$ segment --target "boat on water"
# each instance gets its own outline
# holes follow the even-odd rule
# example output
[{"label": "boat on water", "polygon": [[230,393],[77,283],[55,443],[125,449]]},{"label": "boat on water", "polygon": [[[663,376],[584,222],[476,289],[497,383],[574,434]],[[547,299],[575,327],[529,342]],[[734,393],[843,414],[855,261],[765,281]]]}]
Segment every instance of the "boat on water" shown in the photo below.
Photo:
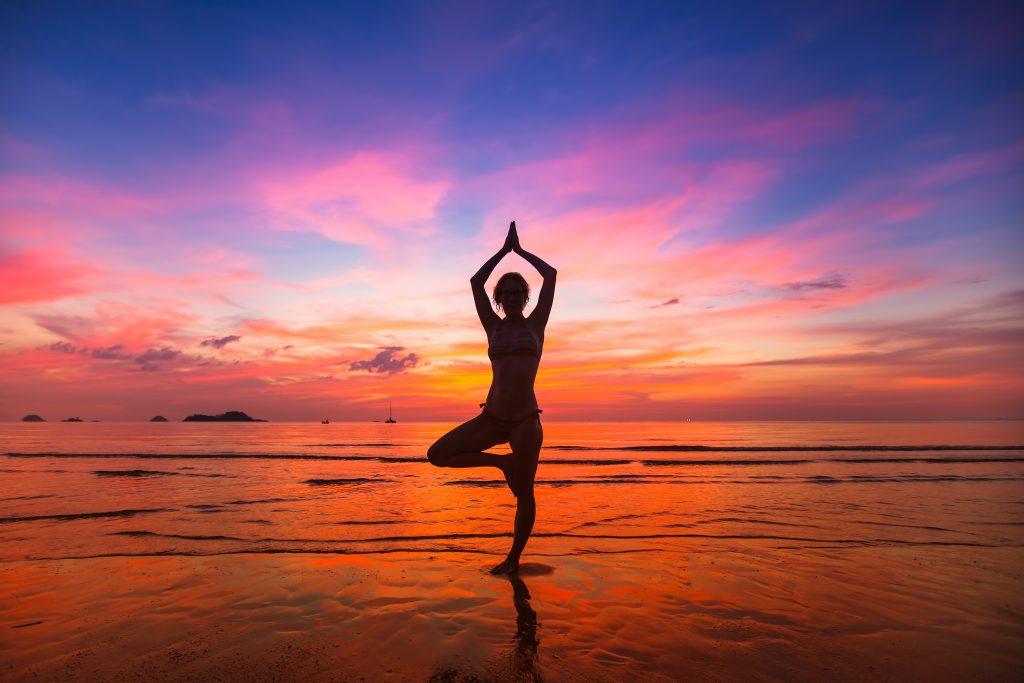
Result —
[{"label": "boat on water", "polygon": [[384,421],[386,422],[384,423],[393,424],[398,422],[393,418],[392,408],[392,405],[390,401],[389,403],[389,412],[388,419]]},{"label": "boat on water", "polygon": [[321,424],[330,424],[329,420],[325,418],[321,422]]}]

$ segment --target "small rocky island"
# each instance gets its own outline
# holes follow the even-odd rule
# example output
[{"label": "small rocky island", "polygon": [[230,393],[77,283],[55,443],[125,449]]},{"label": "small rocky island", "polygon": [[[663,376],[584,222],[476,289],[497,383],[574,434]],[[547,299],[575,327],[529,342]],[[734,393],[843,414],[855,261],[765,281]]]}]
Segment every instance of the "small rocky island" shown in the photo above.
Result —
[{"label": "small rocky island", "polygon": [[252,418],[245,413],[240,411],[229,411],[224,413],[212,416],[203,414],[195,414],[187,417],[182,421],[219,422],[266,422],[267,420]]},{"label": "small rocky island", "polygon": [[36,414],[29,414],[22,418],[22,422],[45,422],[46,420],[40,416]]},{"label": "small rocky island", "polygon": [[157,415],[155,416],[148,421],[152,422],[168,422],[167,418],[161,415]]},{"label": "small rocky island", "polygon": [[62,420],[62,422],[84,422],[84,420],[78,417],[73,417]]}]

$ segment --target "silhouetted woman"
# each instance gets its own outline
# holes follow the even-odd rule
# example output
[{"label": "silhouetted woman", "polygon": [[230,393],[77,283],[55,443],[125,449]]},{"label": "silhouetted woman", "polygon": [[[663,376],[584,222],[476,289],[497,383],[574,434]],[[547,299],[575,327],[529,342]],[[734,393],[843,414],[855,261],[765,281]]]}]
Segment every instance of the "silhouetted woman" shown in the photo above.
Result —
[{"label": "silhouetted woman", "polygon": [[[543,346],[545,329],[552,306],[557,270],[521,247],[514,222],[512,221],[503,247],[486,262],[470,280],[477,311],[488,338],[488,352],[492,367],[492,383],[479,415],[449,432],[432,445],[428,452],[429,462],[440,467],[495,467],[501,470],[517,502],[513,542],[505,560],[492,569],[492,573],[517,572],[521,555],[533,528],[536,512],[534,482],[543,436],[534,386]],[[537,304],[528,318],[522,314],[530,296],[528,284],[519,273],[507,273],[500,278],[494,289],[493,300],[505,318],[497,316],[483,286],[503,256],[514,251],[538,270],[543,280]],[[512,451],[511,456],[485,452],[489,447],[508,442]]]}]

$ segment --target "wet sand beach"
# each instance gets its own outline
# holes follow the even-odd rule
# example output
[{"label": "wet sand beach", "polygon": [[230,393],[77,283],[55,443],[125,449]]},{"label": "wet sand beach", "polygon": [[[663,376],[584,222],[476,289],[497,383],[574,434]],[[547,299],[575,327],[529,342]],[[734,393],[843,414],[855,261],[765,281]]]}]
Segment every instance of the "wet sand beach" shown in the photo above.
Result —
[{"label": "wet sand beach", "polygon": [[486,574],[507,550],[514,499],[487,471],[443,472],[424,465],[417,455],[438,425],[339,426],[326,433],[309,425],[214,426],[138,425],[5,425],[4,487],[0,503],[0,670],[9,680],[892,680],[1015,680],[1024,664],[1024,454],[1020,424],[788,425],[680,425],[551,425],[538,479],[539,519],[518,579]]}]

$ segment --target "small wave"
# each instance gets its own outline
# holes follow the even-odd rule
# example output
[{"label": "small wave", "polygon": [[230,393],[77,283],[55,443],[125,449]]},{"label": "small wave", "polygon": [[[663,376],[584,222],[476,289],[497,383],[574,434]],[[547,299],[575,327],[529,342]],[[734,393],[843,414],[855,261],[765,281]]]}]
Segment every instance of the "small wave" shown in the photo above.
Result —
[{"label": "small wave", "polygon": [[41,499],[58,497],[55,495],[27,495],[23,496],[17,496],[2,498],[0,498],[0,502],[12,501],[19,500],[26,500]]},{"label": "small wave", "polygon": [[[344,555],[368,556],[392,554],[440,555],[454,554],[499,555],[505,552],[469,547],[444,546],[376,548],[368,549],[252,546],[222,550],[205,551],[173,549],[142,552],[116,552],[60,556],[41,556],[25,558],[32,561],[83,560],[116,558],[203,557],[234,555],[275,555],[282,554],[339,556]],[[1022,544],[1006,544],[932,541],[903,541],[892,539],[859,540],[849,539],[788,539],[784,537],[760,536],[720,536],[693,534],[686,535],[679,534],[674,537],[701,539],[791,541],[812,543],[807,546],[779,546],[784,547],[845,550],[871,546],[899,545],[906,546],[996,548],[1022,548]],[[670,548],[611,548],[603,549],[590,547],[574,549],[559,553],[530,552],[533,557],[568,557],[582,555],[612,555],[634,553],[677,552]]]},{"label": "small wave", "polygon": [[162,476],[173,476],[183,474],[180,472],[159,472],[155,470],[94,470],[93,475],[104,477],[139,477]]},{"label": "small wave", "polygon": [[113,517],[131,517],[136,515],[152,513],[173,511],[172,509],[164,508],[158,508],[154,509],[129,509],[113,511],[94,512],[84,513],[73,513],[49,515],[41,515],[17,517],[8,517],[0,518],[0,523],[7,523],[48,520],[61,521],[70,521],[82,519]]},{"label": "small wave", "polygon": [[626,459],[570,459],[544,458],[540,461],[544,464],[559,465],[592,465],[596,466],[619,465],[628,465],[637,461]]},{"label": "small wave", "polygon": [[216,478],[230,476],[223,474],[206,474],[177,472],[157,471],[136,469],[134,470],[99,470],[93,471],[93,475],[105,477],[139,477],[162,476],[182,476],[205,477],[214,477]]},{"label": "small wave", "polygon": [[[729,484],[748,485],[798,484],[803,483],[833,485],[857,483],[927,483],[950,482],[1001,482],[1024,481],[1024,476],[1010,475],[1001,476],[967,475],[962,476],[950,475],[905,475],[883,476],[855,475],[844,477],[835,477],[827,475],[814,475],[807,477],[780,477],[743,479],[711,478],[656,478],[646,479],[632,478],[620,479],[616,478],[538,479],[533,483],[537,486],[548,486],[563,487],[579,485],[712,485]],[[506,482],[499,480],[448,480],[442,485],[490,488],[502,488],[507,486]]]},{"label": "small wave", "polygon": [[300,497],[296,498],[272,498],[264,499],[242,500],[228,501],[225,505],[246,505],[261,504],[285,502],[293,502],[309,500],[309,497]]},{"label": "small wave", "polygon": [[[248,538],[219,535],[194,535],[154,532],[145,530],[114,531],[107,535],[116,536],[167,538],[201,541],[234,541],[254,543],[290,543],[337,544],[382,543],[408,541],[412,542],[438,540],[456,540],[502,538],[511,536],[511,532],[477,533],[465,533],[387,536],[364,538],[329,539],[321,538],[278,538],[268,537]],[[536,536],[555,535],[561,534],[532,534]]]},{"label": "small wave", "polygon": [[796,477],[770,481],[760,480],[716,480],[716,483],[745,484],[805,483],[831,485],[858,483],[862,484],[875,483],[932,483],[955,482],[1001,482],[1024,481],[1024,476],[1012,475],[995,475],[991,476],[979,475],[921,475],[906,474],[887,476],[853,475],[842,477],[834,477],[826,475],[818,475],[807,477]]},{"label": "small wave", "polygon": [[[498,552],[472,548],[456,548],[443,546],[423,548],[387,548],[367,550],[295,548],[274,548],[256,547],[207,552],[171,550],[132,553],[126,552],[102,553],[87,555],[53,556],[41,556],[24,558],[32,561],[85,560],[115,558],[181,557],[209,557],[239,555],[266,555],[289,554],[312,555],[348,555],[365,556],[406,553],[420,555],[469,554],[498,555]],[[559,557],[583,554],[618,554],[634,552],[653,552],[652,549],[618,549],[609,551],[591,550],[574,551],[563,554],[531,552],[533,557]]]},{"label": "small wave", "polygon": [[17,468],[19,469],[10,468],[8,469],[0,469],[0,473],[11,474],[43,473],[66,473],[66,470],[60,469],[27,469]]},{"label": "small wave", "polygon": [[589,527],[598,527],[606,525],[610,525],[616,522],[622,522],[623,520],[636,519],[644,519],[648,517],[647,515],[629,514],[622,515],[591,521],[581,523],[569,529],[569,531],[574,531],[578,529]]},{"label": "small wave", "polygon": [[671,528],[688,527],[707,524],[724,523],[765,524],[763,525],[807,528],[822,528],[816,525],[804,524],[766,520],[748,518],[727,517],[723,518],[718,518],[699,520],[692,523],[669,523],[664,526]]},{"label": "small wave", "polygon": [[699,460],[669,460],[659,459],[657,460],[641,460],[640,462],[645,466],[709,466],[734,465],[738,466],[753,465],[799,465],[817,462],[811,459],[771,460],[749,459],[709,460],[705,459]]},{"label": "small wave", "polygon": [[610,474],[584,475],[588,481],[617,480],[663,480],[667,478],[674,478],[674,475],[662,474],[641,474],[621,473],[619,474]]},{"label": "small wave", "polygon": [[395,481],[388,479],[354,478],[339,478],[337,479],[307,479],[304,483],[315,486],[351,485],[369,484],[378,483],[389,483]]},{"label": "small wave", "polygon": [[119,531],[110,533],[107,535],[116,536],[144,537],[174,538],[174,539],[203,541],[210,540],[233,541],[262,540],[267,539],[246,539],[238,537],[219,535],[195,535],[173,534],[160,533],[147,531]]},{"label": "small wave", "polygon": [[274,454],[256,453],[180,453],[173,454],[161,453],[64,453],[43,452],[39,453],[4,453],[5,456],[16,458],[123,458],[172,460],[250,459],[309,460],[342,461],[378,461],[387,459],[380,456],[336,455],[281,453]]},{"label": "small wave", "polygon": [[798,459],[684,459],[645,459],[637,461],[645,466],[753,466],[798,465],[824,463],[835,464],[904,464],[915,463],[938,464],[1003,463],[1024,462],[1024,457],[948,457],[929,458],[925,457],[893,458],[882,457],[876,458]]},{"label": "small wave", "polygon": [[[585,467],[639,464],[644,467],[791,467],[811,464],[854,465],[909,464],[936,465],[960,465],[978,463],[1024,463],[1024,456],[978,456],[955,455],[950,457],[884,457],[759,459],[755,458],[694,458],[678,459],[648,458],[642,459],[542,458],[542,464]],[[425,457],[358,455],[211,453],[199,454],[173,454],[55,453],[6,453],[8,457],[27,458],[127,458],[146,460],[232,460],[236,459],[277,460],[378,462],[383,464],[426,463]],[[804,452],[876,450],[887,451],[914,450],[936,450],[953,451],[974,449],[987,450],[1015,450],[1022,447],[957,446],[859,447],[799,447],[787,448],[765,447],[713,447],[691,446],[644,447],[613,449],[596,448],[580,450],[643,450],[719,452],[777,452],[795,450]],[[111,477],[120,476],[132,477],[177,475],[203,477],[231,477],[231,474],[134,469],[130,470],[95,470],[94,475]],[[551,449],[567,449],[562,446],[552,446]],[[10,470],[21,474],[27,470]],[[48,472],[63,472],[63,470],[44,470]]]},{"label": "small wave", "polygon": [[956,533],[954,530],[940,527],[924,525],[904,524],[889,522],[882,522],[866,520],[854,520],[856,523],[877,526],[900,528],[907,528],[941,532]]},{"label": "small wave", "polygon": [[386,448],[401,447],[410,444],[386,443],[321,443],[319,444],[308,444],[312,447],[348,447],[371,448]]},{"label": "small wave", "polygon": [[794,445],[772,446],[718,446],[671,444],[662,445],[631,445],[608,447],[565,445],[553,445],[543,447],[548,450],[573,450],[649,452],[862,452],[869,451],[892,452],[936,451],[991,451],[1006,450],[1017,451],[1024,450],[1024,445],[842,445],[822,445],[814,446]]},{"label": "small wave", "polygon": [[12,626],[12,628],[18,629],[19,628],[25,628],[37,625],[43,624],[43,621],[39,620],[39,621],[24,623]]},{"label": "small wave", "polygon": [[226,506],[238,506],[287,502],[294,502],[310,500],[312,498],[306,497],[300,497],[296,498],[276,498],[245,500],[237,500],[220,503],[198,503],[185,505],[185,507],[202,511],[214,512],[224,510]]},{"label": "small wave", "polygon": [[[1020,544],[1001,544],[995,545],[981,542],[954,540],[916,540],[892,538],[833,538],[810,536],[794,536],[770,534],[723,534],[692,532],[659,532],[632,534],[602,533],[576,533],[569,531],[556,532],[537,532],[532,535],[538,538],[561,538],[591,540],[627,541],[648,540],[683,539],[778,541],[856,545],[892,545],[925,546],[937,545],[975,547],[1019,547]],[[110,532],[110,536],[146,537],[201,541],[224,541],[269,544],[278,543],[329,545],[344,545],[436,541],[455,541],[511,538],[511,532],[495,532],[406,535],[343,539],[280,538],[267,537],[253,538],[219,535],[196,535],[152,532],[144,530]]]},{"label": "small wave", "polygon": [[[534,484],[538,486],[554,486],[558,487],[570,486],[580,484],[625,484],[654,483],[652,482],[640,482],[628,480],[582,479],[574,479],[556,480],[546,479],[534,481]],[[444,486],[459,486],[489,488],[502,488],[507,487],[506,481],[490,480],[452,480],[444,482]]]},{"label": "small wave", "polygon": [[959,458],[955,457],[945,458],[907,457],[909,458],[843,458],[832,460],[831,462],[853,463],[860,464],[893,463],[932,463],[941,464],[948,463],[952,464],[979,463],[1024,462],[1024,457],[997,457]]},{"label": "small wave", "polygon": [[365,525],[369,526],[399,524],[420,524],[425,523],[411,520],[341,520],[343,521],[323,522],[317,522],[316,525],[333,526],[361,526]]}]

